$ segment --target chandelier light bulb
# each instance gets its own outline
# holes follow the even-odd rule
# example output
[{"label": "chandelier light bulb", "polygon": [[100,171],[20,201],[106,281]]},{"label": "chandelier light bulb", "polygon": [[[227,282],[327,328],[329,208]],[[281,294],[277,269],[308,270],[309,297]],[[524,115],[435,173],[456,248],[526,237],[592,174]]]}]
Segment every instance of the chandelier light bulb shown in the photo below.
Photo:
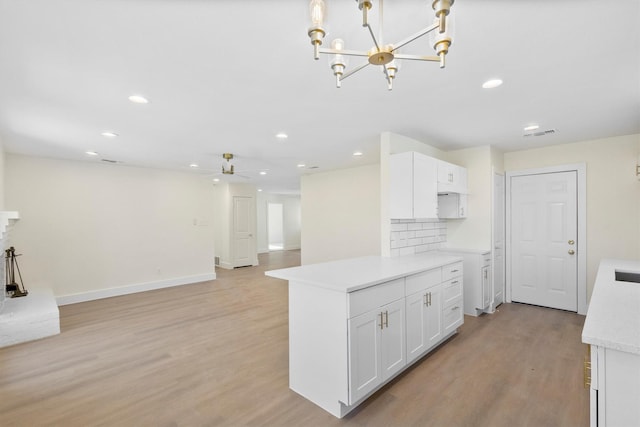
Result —
[{"label": "chandelier light bulb", "polygon": [[310,38],[311,43],[314,47],[314,59],[318,61],[320,53],[320,46],[325,35],[325,31],[322,27],[326,12],[325,5],[323,0],[311,0],[310,5],[309,3],[311,22],[311,26],[308,31],[308,35]]},{"label": "chandelier light bulb", "polygon": [[324,17],[325,17],[326,8],[325,4],[323,0],[311,0],[309,7],[310,9],[311,27],[320,28],[323,26]]}]

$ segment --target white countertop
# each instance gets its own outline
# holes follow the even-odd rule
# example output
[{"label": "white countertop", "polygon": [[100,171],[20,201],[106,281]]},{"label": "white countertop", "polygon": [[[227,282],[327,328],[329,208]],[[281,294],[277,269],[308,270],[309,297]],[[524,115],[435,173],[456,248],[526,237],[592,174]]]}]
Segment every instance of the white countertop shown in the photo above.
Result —
[{"label": "white countertop", "polygon": [[606,259],[601,261],[598,271],[582,334],[582,341],[586,343],[635,354],[640,354],[640,283],[627,282],[615,280],[615,270],[640,272],[640,261]]},{"label": "white countertop", "polygon": [[276,270],[266,271],[266,276],[287,280],[291,282],[299,282],[343,292],[351,292],[381,283],[449,264],[462,260],[462,257],[438,254],[437,252],[426,252],[421,254],[397,257],[390,257],[370,256],[334,261]]}]

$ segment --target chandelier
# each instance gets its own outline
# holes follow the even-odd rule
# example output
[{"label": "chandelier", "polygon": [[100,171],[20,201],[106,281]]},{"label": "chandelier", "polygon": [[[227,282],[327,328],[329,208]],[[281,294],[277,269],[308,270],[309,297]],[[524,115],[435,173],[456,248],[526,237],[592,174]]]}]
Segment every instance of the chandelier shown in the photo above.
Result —
[{"label": "chandelier", "polygon": [[[331,42],[331,48],[320,48],[326,33],[323,27],[325,15],[325,4],[323,0],[310,0],[311,25],[307,33],[314,48],[314,59],[318,60],[321,54],[334,55],[330,60],[330,66],[336,78],[336,87],[341,88],[341,81],[370,65],[382,66],[389,90],[392,90],[392,83],[398,71],[398,65],[395,60],[410,60],[439,62],[441,68],[445,68],[445,57],[452,42],[452,26],[447,17],[455,0],[432,0],[432,7],[435,13],[435,22],[431,25],[404,39],[394,44],[383,44],[383,0],[378,0],[379,29],[377,39],[369,22],[369,12],[373,6],[372,0],[356,0],[359,8],[362,12],[362,26],[367,28],[373,41],[373,47],[367,51],[346,50],[343,39],[336,39]],[[403,54],[399,53],[399,49],[426,34],[430,34],[432,46],[437,55],[432,56]],[[346,56],[367,57],[366,62],[346,72]]]}]

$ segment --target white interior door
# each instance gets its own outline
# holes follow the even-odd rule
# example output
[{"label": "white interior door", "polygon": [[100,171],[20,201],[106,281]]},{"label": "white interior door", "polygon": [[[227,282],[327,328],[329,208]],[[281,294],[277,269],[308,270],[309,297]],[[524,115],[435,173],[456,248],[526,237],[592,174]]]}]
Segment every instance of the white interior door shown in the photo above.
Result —
[{"label": "white interior door", "polygon": [[577,312],[577,258],[576,254],[577,226],[577,173],[573,171],[516,176],[511,176],[511,264],[511,301],[527,303]]},{"label": "white interior door", "polygon": [[505,276],[505,179],[504,175],[494,173],[493,179],[494,183],[494,189],[493,226],[493,270],[493,285],[494,307],[504,302]]},{"label": "white interior door", "polygon": [[247,266],[252,265],[256,256],[254,233],[253,229],[255,210],[253,197],[239,196],[233,196],[233,259],[232,261],[233,267]]}]

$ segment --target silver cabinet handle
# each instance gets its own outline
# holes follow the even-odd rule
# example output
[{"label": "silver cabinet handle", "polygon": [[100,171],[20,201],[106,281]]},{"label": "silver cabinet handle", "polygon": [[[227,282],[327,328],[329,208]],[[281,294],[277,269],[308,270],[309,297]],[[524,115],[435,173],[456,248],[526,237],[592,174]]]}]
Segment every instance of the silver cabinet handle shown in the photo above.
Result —
[{"label": "silver cabinet handle", "polygon": [[575,254],[575,251],[572,249],[571,248],[568,252],[568,254],[573,255]]}]

